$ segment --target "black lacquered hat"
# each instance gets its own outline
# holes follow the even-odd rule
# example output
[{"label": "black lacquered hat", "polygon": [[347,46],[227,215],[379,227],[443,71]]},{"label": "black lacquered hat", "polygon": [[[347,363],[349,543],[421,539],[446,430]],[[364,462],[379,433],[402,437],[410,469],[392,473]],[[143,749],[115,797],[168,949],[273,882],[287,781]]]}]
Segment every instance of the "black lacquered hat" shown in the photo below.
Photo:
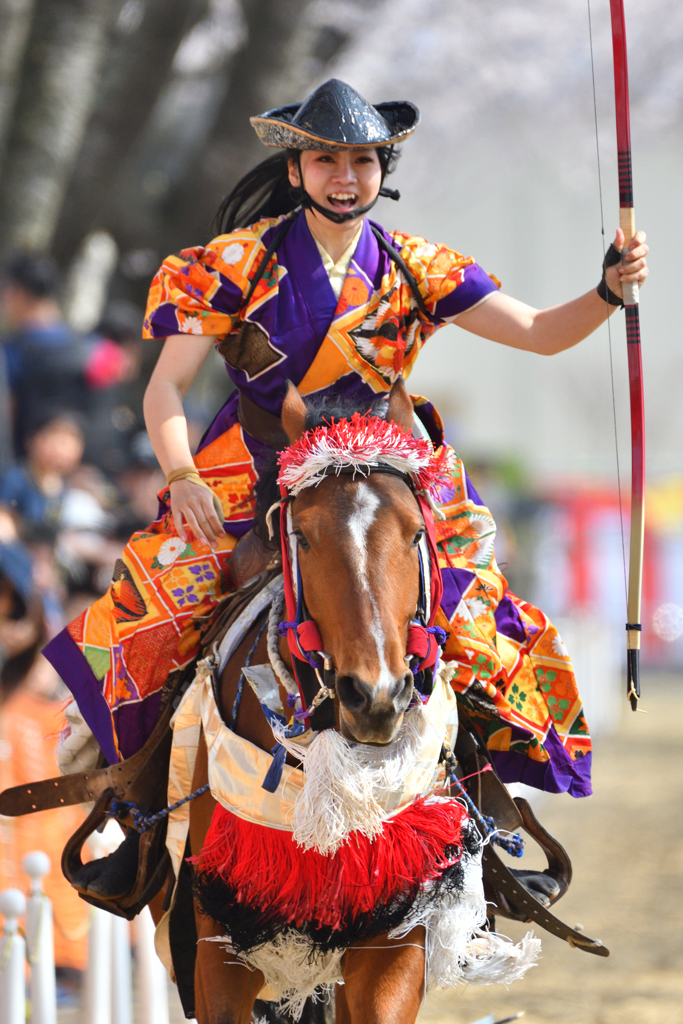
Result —
[{"label": "black lacquered hat", "polygon": [[373,106],[348,84],[336,79],[331,79],[317,88],[304,102],[274,109],[249,119],[261,140],[266,146],[304,150],[334,150],[363,146],[382,146],[398,142],[410,135],[418,126],[421,114],[415,105],[407,101],[382,103]]}]

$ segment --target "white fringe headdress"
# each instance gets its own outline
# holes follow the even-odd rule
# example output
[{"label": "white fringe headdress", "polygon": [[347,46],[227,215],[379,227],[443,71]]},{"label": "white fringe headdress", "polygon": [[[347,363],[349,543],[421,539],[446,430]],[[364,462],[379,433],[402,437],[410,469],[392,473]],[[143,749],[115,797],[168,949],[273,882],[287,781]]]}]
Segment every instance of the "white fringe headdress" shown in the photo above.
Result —
[{"label": "white fringe headdress", "polygon": [[354,413],[349,420],[344,418],[308,431],[296,442],[284,450],[279,457],[280,470],[278,481],[282,489],[294,497],[307,487],[318,485],[331,471],[337,473],[349,468],[363,476],[379,465],[385,465],[410,477],[416,489],[438,499],[440,489],[449,484],[452,454],[446,445],[435,452],[430,442],[423,438],[415,438],[393,421],[386,421],[375,415]]}]

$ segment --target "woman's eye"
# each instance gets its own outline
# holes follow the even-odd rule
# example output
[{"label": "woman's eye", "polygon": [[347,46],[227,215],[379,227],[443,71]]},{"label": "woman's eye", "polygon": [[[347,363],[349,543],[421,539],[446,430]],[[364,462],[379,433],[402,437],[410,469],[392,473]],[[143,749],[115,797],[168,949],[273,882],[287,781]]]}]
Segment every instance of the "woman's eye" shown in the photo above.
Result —
[{"label": "woman's eye", "polygon": [[422,529],[416,533],[411,547],[417,547],[423,538],[425,531]]}]

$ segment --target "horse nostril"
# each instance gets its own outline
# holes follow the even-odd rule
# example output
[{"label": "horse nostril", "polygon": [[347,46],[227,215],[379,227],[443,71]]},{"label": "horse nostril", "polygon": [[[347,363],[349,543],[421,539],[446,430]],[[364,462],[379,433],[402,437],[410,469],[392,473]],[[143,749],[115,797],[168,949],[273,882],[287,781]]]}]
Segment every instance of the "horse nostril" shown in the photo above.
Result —
[{"label": "horse nostril", "polygon": [[367,695],[362,690],[358,680],[349,675],[342,675],[337,677],[336,684],[336,690],[339,698],[342,704],[351,710],[358,710],[367,704]]},{"label": "horse nostril", "polygon": [[412,671],[406,671],[402,677],[400,677],[395,681],[391,695],[391,700],[402,702],[404,701],[409,702],[411,697],[414,684],[414,679]]}]

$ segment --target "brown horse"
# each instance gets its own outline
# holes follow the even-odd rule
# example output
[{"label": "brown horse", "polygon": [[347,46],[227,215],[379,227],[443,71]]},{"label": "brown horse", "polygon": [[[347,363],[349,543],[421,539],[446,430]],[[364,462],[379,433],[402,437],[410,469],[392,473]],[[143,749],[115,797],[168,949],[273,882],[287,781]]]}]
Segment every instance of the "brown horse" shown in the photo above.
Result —
[{"label": "brown horse", "polygon": [[[298,542],[300,572],[308,612],[317,625],[336,674],[336,714],[342,735],[357,742],[384,745],[395,738],[413,693],[413,675],[407,668],[406,648],[409,623],[415,614],[420,589],[417,544],[426,526],[414,495],[405,482],[393,475],[374,474],[367,477],[329,476],[319,486],[306,489],[292,502],[293,528]],[[423,995],[425,968],[424,929],[418,927],[398,942],[383,934],[347,949],[342,962],[344,986],[337,988],[336,1017],[338,1024],[407,1024],[415,1020]],[[224,928],[196,910],[198,941],[194,982],[198,1024],[247,1024],[264,979],[260,971],[247,968],[216,942],[204,941],[224,934]],[[265,751],[270,749],[274,738],[251,688],[246,685],[233,729]],[[242,667],[258,633],[258,622],[226,665],[220,679],[219,702],[223,721],[229,721]],[[193,853],[201,852],[216,803],[208,792],[191,803],[190,842]],[[292,443],[306,430],[308,411],[295,388],[290,387],[283,409],[283,426]],[[409,433],[413,425],[413,406],[401,382],[392,389],[386,415]],[[208,780],[207,749],[201,739],[192,788],[197,789]],[[264,634],[252,655],[252,664],[268,663],[267,641]],[[291,659],[283,641],[280,654],[291,668]]]}]

